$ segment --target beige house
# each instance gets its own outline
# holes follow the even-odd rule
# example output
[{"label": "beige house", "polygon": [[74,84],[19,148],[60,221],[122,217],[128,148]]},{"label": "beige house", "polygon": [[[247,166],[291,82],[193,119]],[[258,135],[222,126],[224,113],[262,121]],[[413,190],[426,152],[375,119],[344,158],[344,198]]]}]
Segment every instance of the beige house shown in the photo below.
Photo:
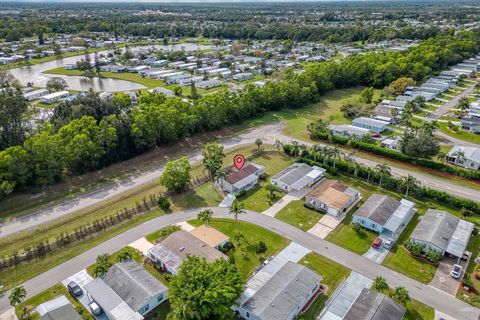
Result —
[{"label": "beige house", "polygon": [[223,247],[226,243],[230,241],[230,238],[221,232],[213,228],[206,225],[201,226],[196,228],[190,231],[191,234],[200,240],[212,247],[219,249]]},{"label": "beige house", "polygon": [[322,183],[312,190],[305,198],[305,205],[315,210],[321,211],[334,216],[339,216],[347,212],[348,209],[359,199],[361,194],[358,190],[348,187],[336,180],[327,180]]}]

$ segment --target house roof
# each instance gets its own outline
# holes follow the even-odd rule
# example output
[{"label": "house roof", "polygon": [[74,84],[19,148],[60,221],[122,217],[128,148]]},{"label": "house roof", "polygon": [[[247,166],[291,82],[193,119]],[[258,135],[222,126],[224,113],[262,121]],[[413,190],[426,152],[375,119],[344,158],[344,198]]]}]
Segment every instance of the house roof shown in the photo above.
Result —
[{"label": "house roof", "polygon": [[214,228],[210,227],[206,225],[202,225],[202,226],[196,228],[190,231],[191,234],[197,238],[201,240],[207,244],[212,247],[216,247],[229,240],[230,238],[221,232]]},{"label": "house roof", "polygon": [[356,135],[361,136],[366,135],[370,133],[370,130],[365,128],[358,127],[351,125],[334,125],[332,124],[328,126],[330,130],[338,132],[347,133],[351,135]]},{"label": "house roof", "polygon": [[384,128],[388,126],[388,123],[378,120],[371,118],[364,117],[360,117],[352,120],[352,125],[360,124],[378,128]]},{"label": "house roof", "polygon": [[463,220],[444,211],[429,209],[422,217],[422,218],[411,235],[411,239],[430,243],[443,250],[460,257],[464,252],[470,238],[473,228],[473,224]]},{"label": "house roof", "polygon": [[406,310],[404,307],[383,294],[364,288],[351,307],[343,319],[346,320],[402,320]]},{"label": "house roof", "polygon": [[248,300],[241,306],[246,310],[256,315],[261,319],[266,320],[271,320],[286,319],[294,312],[296,308],[311,292],[312,288],[322,280],[322,277],[313,271],[306,267],[289,261],[260,289]]},{"label": "house roof", "polygon": [[232,166],[227,169],[231,172],[225,177],[226,181],[233,185],[253,175],[264,168],[260,166],[250,162],[248,162],[239,170]]},{"label": "house roof", "polygon": [[464,154],[464,158],[477,163],[480,163],[480,148],[474,147],[468,147],[455,145],[447,154],[450,157],[457,157],[456,153],[459,152],[463,152]]},{"label": "house roof", "polygon": [[179,230],[169,235],[169,236],[149,250],[149,253],[177,272],[181,264],[188,256],[196,256],[206,258],[206,260],[211,262],[226,257],[223,253],[210,246],[185,230]]},{"label": "house roof", "polygon": [[353,192],[346,192],[349,188],[338,181],[334,180],[327,180],[319,185],[310,192],[307,196],[308,197],[314,198],[319,200],[326,204],[330,207],[340,209],[347,205],[350,200],[354,197]]},{"label": "house roof", "polygon": [[59,296],[41,304],[36,307],[36,310],[39,315],[41,320],[83,320],[78,313],[73,307],[69,301],[63,294]]},{"label": "house roof", "polygon": [[378,194],[374,194],[368,198],[354,214],[357,215],[369,218],[376,223],[382,226],[384,226],[389,219],[400,205],[400,202],[390,197],[383,195]]},{"label": "house roof", "polygon": [[125,301],[132,310],[137,311],[147,303],[150,300],[156,296],[167,291],[167,287],[153,276],[143,267],[134,261],[126,261],[118,263],[111,267],[107,274],[103,277],[103,281],[124,301]]},{"label": "house roof", "polygon": [[272,177],[272,180],[278,180],[288,186],[298,190],[302,189],[310,183],[316,180],[325,173],[325,169],[315,166],[310,166],[304,163],[294,163],[279,173]]}]

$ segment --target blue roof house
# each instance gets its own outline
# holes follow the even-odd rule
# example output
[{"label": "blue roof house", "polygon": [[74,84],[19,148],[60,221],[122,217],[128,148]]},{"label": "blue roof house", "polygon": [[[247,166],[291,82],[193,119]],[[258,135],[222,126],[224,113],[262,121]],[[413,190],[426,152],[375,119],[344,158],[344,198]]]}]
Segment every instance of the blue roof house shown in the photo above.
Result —
[{"label": "blue roof house", "polygon": [[366,117],[360,117],[353,120],[352,123],[353,126],[370,130],[371,132],[380,133],[384,131],[388,128],[388,122]]}]

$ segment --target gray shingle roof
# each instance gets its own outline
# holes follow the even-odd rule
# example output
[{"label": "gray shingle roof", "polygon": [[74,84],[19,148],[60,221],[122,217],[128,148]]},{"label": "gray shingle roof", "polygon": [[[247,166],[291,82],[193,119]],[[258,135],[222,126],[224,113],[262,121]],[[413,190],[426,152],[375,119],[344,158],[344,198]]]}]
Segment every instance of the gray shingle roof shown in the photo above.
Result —
[{"label": "gray shingle roof", "polygon": [[40,320],[82,320],[82,318],[78,313],[73,307],[71,304],[67,304],[60,307],[45,314],[41,317],[40,316]]},{"label": "gray shingle roof", "polygon": [[287,262],[271,279],[248,300],[241,307],[256,315],[263,320],[273,320],[286,319],[294,312],[296,307],[311,293],[312,288],[322,280],[322,277],[306,267],[292,262]]},{"label": "gray shingle roof", "polygon": [[156,296],[167,291],[167,287],[153,276],[144,268],[134,261],[125,261],[117,264],[111,267],[107,274],[103,277],[103,281],[124,301],[125,301],[132,310],[137,311],[151,299]]},{"label": "gray shingle roof", "polygon": [[343,320],[402,320],[405,313],[405,308],[383,294],[364,288],[351,307],[345,316]]},{"label": "gray shingle roof", "polygon": [[400,202],[390,197],[383,195],[378,194],[374,194],[368,198],[354,214],[357,215],[369,218],[376,223],[382,226],[386,225],[385,224],[400,205]]}]

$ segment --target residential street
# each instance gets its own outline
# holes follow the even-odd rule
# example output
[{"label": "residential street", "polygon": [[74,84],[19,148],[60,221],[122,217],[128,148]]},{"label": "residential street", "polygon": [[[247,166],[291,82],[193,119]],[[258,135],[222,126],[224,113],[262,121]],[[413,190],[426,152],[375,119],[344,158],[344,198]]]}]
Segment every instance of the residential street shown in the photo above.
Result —
[{"label": "residential street", "polygon": [[[431,306],[435,309],[459,320],[478,320],[480,316],[480,310],[461,301],[450,295],[432,287],[420,283],[354,253],[344,249],[269,216],[249,211],[248,213],[238,216],[240,220],[250,222],[275,232],[307,248],[339,263],[369,278],[380,276],[384,277],[391,286],[404,286],[409,292],[411,297]],[[23,284],[30,297],[48,288],[75,273],[94,263],[95,259],[98,254],[114,252],[151,232],[172,224],[187,220],[196,218],[196,214],[204,208],[200,208],[196,210],[188,210],[165,215],[144,223],[121,234],[54,268],[45,272]],[[9,309],[8,292],[0,300],[0,314]],[[213,208],[215,217],[223,217],[234,218],[228,214],[228,209],[222,208]]]},{"label": "residential street", "polygon": [[[94,191],[24,217],[0,225],[0,237],[4,237],[51,221],[119,195],[128,190],[137,187],[155,180],[159,178],[163,172],[164,166],[161,166],[153,170],[147,171],[139,175],[115,183]],[[240,146],[244,144],[253,144],[256,139],[260,137],[266,143],[274,144],[275,140],[279,140],[285,143],[295,140],[309,146],[314,145],[312,143],[292,138],[282,133],[283,126],[280,122],[275,124],[263,125],[247,131],[234,138],[230,138],[220,143],[227,149]],[[424,185],[437,190],[444,191],[456,196],[473,200],[480,202],[480,191],[461,186],[455,183],[451,183],[446,180],[435,178],[413,171],[391,167],[392,174],[396,176],[405,176],[409,174],[415,177]],[[191,164],[201,160],[201,150],[192,150],[185,154],[189,157]],[[357,157],[356,161],[374,168],[378,162]]]},{"label": "residential street", "polygon": [[457,95],[434,111],[430,113],[429,113],[427,117],[431,119],[438,119],[442,116],[447,113],[453,108],[457,105],[461,98],[470,96],[474,91],[475,89],[475,83],[469,86],[461,93]]}]

